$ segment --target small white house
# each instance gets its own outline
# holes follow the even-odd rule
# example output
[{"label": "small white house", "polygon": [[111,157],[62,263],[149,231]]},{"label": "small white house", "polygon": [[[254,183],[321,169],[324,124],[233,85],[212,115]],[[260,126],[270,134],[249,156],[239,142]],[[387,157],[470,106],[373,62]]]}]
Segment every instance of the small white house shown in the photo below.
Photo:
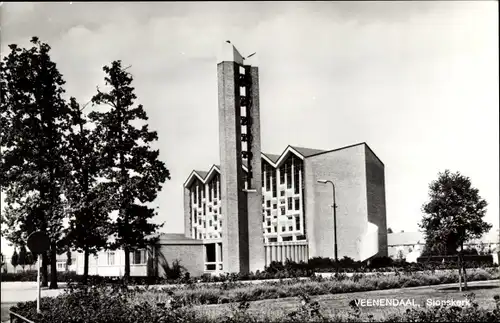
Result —
[{"label": "small white house", "polygon": [[[89,255],[89,275],[110,276],[115,276],[120,277],[124,275],[125,261],[125,255],[123,250],[118,249],[113,251],[101,251],[95,255]],[[144,248],[130,253],[130,276],[147,276],[147,268],[148,252]],[[84,253],[76,253],[76,270],[77,274],[82,275],[84,271]]]}]

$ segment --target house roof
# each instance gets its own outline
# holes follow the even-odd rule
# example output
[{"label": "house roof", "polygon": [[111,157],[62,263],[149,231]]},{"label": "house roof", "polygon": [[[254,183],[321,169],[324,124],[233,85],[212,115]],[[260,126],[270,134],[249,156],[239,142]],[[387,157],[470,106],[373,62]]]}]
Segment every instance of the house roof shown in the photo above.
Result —
[{"label": "house roof", "polygon": [[[405,245],[425,244],[425,235],[420,232],[401,232],[397,233],[388,233],[388,246]],[[494,231],[492,230],[479,239],[475,239],[467,242],[466,245],[472,244],[487,243],[485,244],[498,243],[498,231]]]},{"label": "house roof", "polygon": [[399,232],[397,233],[389,233],[387,236],[388,242],[388,246],[403,245],[407,245],[424,244],[425,242],[425,238],[422,232]]}]

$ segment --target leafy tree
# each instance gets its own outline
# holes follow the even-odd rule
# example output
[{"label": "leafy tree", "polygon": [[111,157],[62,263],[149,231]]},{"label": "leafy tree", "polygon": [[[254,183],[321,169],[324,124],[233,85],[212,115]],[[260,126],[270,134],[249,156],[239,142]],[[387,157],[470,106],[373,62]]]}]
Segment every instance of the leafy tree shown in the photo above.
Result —
[{"label": "leafy tree", "polygon": [[26,255],[26,265],[30,267],[28,268],[31,270],[33,265],[34,265],[36,261],[36,258],[29,250]]},{"label": "leafy tree", "polygon": [[[429,201],[422,208],[424,215],[420,225],[424,232],[426,237],[426,246],[430,252],[435,252],[440,254],[453,255],[457,254],[458,248],[458,263],[459,277],[464,279],[466,289],[467,287],[465,267],[463,259],[464,243],[470,240],[480,238],[482,235],[490,230],[492,226],[484,221],[483,218],[486,212],[487,202],[480,197],[478,189],[472,187],[471,180],[458,172],[452,174],[448,169],[443,173],[439,173],[438,179],[432,182],[429,187]],[[460,281],[460,290],[462,289],[462,285]]]},{"label": "leafy tree", "polygon": [[15,272],[16,270],[16,269],[19,264],[18,262],[19,256],[16,249],[14,249],[14,252],[11,258],[11,263],[14,268]]},{"label": "leafy tree", "polygon": [[21,266],[23,271],[24,271],[25,267],[27,264],[26,258],[27,256],[27,251],[25,245],[21,245],[18,260],[18,265],[20,265]]},{"label": "leafy tree", "polygon": [[109,66],[103,66],[107,90],[102,91],[98,88],[97,93],[92,99],[92,103],[99,106],[99,111],[90,112],[89,116],[96,124],[96,132],[103,141],[100,151],[100,160],[103,166],[101,176],[105,179],[104,184],[109,195],[109,200],[111,208],[118,211],[118,216],[112,227],[114,238],[113,248],[123,248],[125,257],[125,278],[130,277],[130,252],[135,248],[142,248],[147,246],[149,242],[148,236],[162,226],[149,222],[155,215],[154,209],[147,206],[147,203],[154,201],[163,183],[170,178],[170,174],[164,163],[158,159],[160,151],[151,149],[150,144],[158,140],[157,132],[149,130],[147,123],[148,118],[141,104],[135,105],[136,96],[131,85],[133,78],[122,66],[121,61],[115,61]]},{"label": "leafy tree", "polygon": [[84,253],[84,269],[83,282],[87,282],[89,266],[89,254],[95,254],[106,246],[110,230],[110,223],[108,205],[109,194],[105,185],[98,184],[97,179],[100,168],[98,149],[100,139],[95,132],[89,129],[87,117],[83,114],[83,110],[73,97],[70,101],[71,118],[67,138],[69,155],[67,160],[70,171],[65,184],[65,192],[67,200],[69,220],[69,224],[66,234],[66,244],[70,247]]},{"label": "leafy tree", "polygon": [[389,234],[393,233],[393,231],[390,227],[389,229],[388,227],[387,232]]},{"label": "leafy tree", "polygon": [[24,244],[29,234],[35,231],[45,232],[50,237],[50,262],[47,254],[43,254],[42,267],[42,285],[47,286],[48,277],[47,266],[51,264],[50,288],[57,288],[56,254],[62,235],[63,205],[61,200],[62,192],[62,182],[66,176],[64,147],[65,120],[69,115],[67,105],[62,97],[64,81],[55,64],[49,56],[50,46],[35,37],[31,38],[32,48],[23,49],[14,44],[10,45],[10,53],[2,59],[0,70],[0,132],[2,140],[2,153],[0,165],[0,180],[5,197],[6,208],[2,218],[3,235],[14,244]]}]

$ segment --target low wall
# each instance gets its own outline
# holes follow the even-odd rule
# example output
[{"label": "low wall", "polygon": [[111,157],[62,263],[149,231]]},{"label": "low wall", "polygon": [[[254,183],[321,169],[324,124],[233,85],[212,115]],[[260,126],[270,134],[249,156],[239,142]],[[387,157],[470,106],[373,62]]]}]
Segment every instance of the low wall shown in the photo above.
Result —
[{"label": "low wall", "polygon": [[202,240],[188,239],[162,239],[157,243],[158,261],[158,277],[164,277],[164,271],[162,268],[162,262],[164,258],[171,267],[173,261],[178,260],[181,266],[182,266],[189,272],[192,277],[203,275],[205,266],[204,257],[204,248]]},{"label": "low wall", "polygon": [[271,262],[275,261],[280,262],[284,262],[288,259],[297,263],[302,261],[307,262],[309,258],[308,245],[308,241],[297,241],[295,242],[291,241],[289,242],[283,242],[269,243],[265,244],[264,248],[265,254],[265,265],[268,266]]}]

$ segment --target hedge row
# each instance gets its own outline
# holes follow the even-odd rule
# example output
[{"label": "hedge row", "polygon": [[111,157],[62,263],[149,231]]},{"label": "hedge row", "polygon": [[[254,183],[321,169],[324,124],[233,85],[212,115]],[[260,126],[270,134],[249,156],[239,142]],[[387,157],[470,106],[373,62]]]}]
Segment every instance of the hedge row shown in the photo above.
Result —
[{"label": "hedge row", "polygon": [[[200,277],[190,277],[189,272],[183,275],[174,279],[166,279],[161,277],[145,276],[130,277],[126,282],[130,285],[155,285],[176,283],[209,282],[239,281],[242,280],[258,280],[277,279],[301,277],[311,277],[317,272],[337,272],[341,273],[350,272],[358,273],[375,272],[413,272],[431,270],[456,269],[456,263],[408,263],[404,261],[395,261],[388,257],[383,257],[375,258],[368,262],[355,261],[349,258],[345,257],[337,262],[332,259],[326,258],[311,258],[308,263],[303,262],[297,263],[288,260],[284,263],[276,262],[272,262],[263,272],[258,271],[254,273],[224,274],[217,276],[207,274]],[[16,273],[7,273],[1,274],[1,281],[5,282],[12,281],[36,281],[36,270]],[[118,277],[89,276],[88,280],[88,284],[93,285],[106,283],[109,284],[120,284],[124,281]],[[68,282],[79,283],[83,282],[83,276],[78,275],[74,272],[58,272],[58,281],[63,282]],[[499,267],[488,261],[479,262],[468,261],[465,267],[470,268]]]}]

